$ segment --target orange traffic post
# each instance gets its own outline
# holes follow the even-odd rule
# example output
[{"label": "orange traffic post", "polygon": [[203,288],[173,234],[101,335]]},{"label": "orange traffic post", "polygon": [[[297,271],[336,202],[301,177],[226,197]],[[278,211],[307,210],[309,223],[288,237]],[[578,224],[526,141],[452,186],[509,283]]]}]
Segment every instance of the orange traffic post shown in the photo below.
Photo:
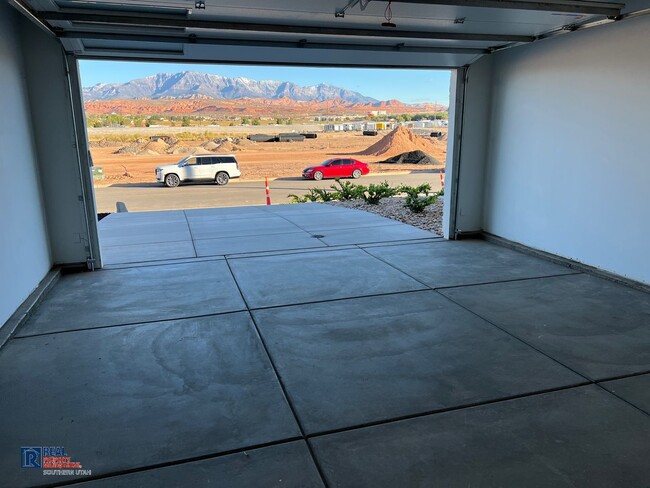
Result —
[{"label": "orange traffic post", "polygon": [[441,187],[444,188],[445,184],[445,173],[441,172],[438,174],[440,175],[440,179]]},{"label": "orange traffic post", "polygon": [[265,177],[265,183],[266,199],[266,203],[267,205],[271,205],[270,192],[269,188],[268,179],[269,178]]}]

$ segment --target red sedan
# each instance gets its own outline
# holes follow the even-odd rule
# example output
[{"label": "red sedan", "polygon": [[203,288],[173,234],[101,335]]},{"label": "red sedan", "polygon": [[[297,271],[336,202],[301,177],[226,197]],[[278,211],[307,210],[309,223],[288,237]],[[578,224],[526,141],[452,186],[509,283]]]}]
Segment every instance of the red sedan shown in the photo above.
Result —
[{"label": "red sedan", "polygon": [[303,178],[308,179],[320,180],[324,178],[341,178],[348,177],[357,178],[370,172],[368,164],[362,162],[354,159],[342,158],[330,159],[317,166],[312,166],[305,169],[302,174]]}]

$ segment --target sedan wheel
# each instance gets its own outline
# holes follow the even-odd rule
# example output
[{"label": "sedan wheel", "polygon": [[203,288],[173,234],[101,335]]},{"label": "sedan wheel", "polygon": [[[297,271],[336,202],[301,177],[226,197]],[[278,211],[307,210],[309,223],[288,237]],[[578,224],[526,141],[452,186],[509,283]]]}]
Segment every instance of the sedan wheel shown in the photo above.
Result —
[{"label": "sedan wheel", "polygon": [[314,180],[322,180],[323,176],[323,173],[320,171],[315,171],[313,175]]},{"label": "sedan wheel", "polygon": [[165,185],[168,187],[176,187],[180,184],[180,180],[178,176],[175,174],[169,174],[165,176]]},{"label": "sedan wheel", "polygon": [[357,169],[355,169],[352,173],[352,177],[356,179],[360,178],[362,174],[361,170]]},{"label": "sedan wheel", "polygon": [[227,184],[229,180],[229,176],[227,173],[223,172],[219,172],[215,177],[215,181],[217,185],[225,185]]}]

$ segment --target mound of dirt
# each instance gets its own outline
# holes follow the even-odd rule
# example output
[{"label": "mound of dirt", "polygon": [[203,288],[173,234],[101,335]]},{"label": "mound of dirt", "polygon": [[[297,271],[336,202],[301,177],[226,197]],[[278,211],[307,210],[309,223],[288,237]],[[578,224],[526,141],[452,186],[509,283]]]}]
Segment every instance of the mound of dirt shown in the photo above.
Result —
[{"label": "mound of dirt", "polygon": [[[212,152],[230,153],[243,150],[245,146],[255,145],[254,143],[242,138],[220,138],[208,141],[199,146],[188,146],[175,139],[160,136],[156,136],[150,140],[146,139],[139,139],[116,150],[113,154],[148,155],[173,154],[188,154]],[[97,141],[93,147],[108,147],[99,144],[102,141]],[[106,144],[109,142],[105,142],[101,144]]]},{"label": "mound of dirt", "polygon": [[171,149],[170,148],[169,154],[175,155],[179,154],[183,154],[185,153],[187,148],[180,146],[176,146]]},{"label": "mound of dirt", "polygon": [[236,151],[240,151],[241,149],[238,145],[233,142],[228,142],[228,141],[220,144],[216,150],[217,151],[223,153],[227,153]]},{"label": "mound of dirt", "polygon": [[166,154],[168,153],[169,145],[161,139],[153,141],[136,142],[123,147],[116,151],[115,154],[126,154],[149,155],[155,155]]},{"label": "mound of dirt", "polygon": [[178,143],[169,147],[165,154],[176,155],[180,155],[201,153],[205,153],[210,152],[201,146],[188,146]]},{"label": "mound of dirt", "polygon": [[186,149],[182,152],[185,153],[190,154],[205,153],[205,149],[203,147],[199,146],[192,146],[194,147],[184,148]]},{"label": "mound of dirt", "polygon": [[213,141],[209,141],[205,143],[201,146],[204,148],[208,151],[213,151],[220,147],[219,144]]},{"label": "mound of dirt", "polygon": [[168,144],[161,138],[150,142],[145,145],[144,150],[152,151],[161,154],[165,154],[169,148],[169,144]]},{"label": "mound of dirt", "polygon": [[129,144],[120,148],[116,150],[113,154],[131,154],[136,155],[141,151],[142,151],[144,146],[140,143],[135,142],[130,144]]},{"label": "mound of dirt", "polygon": [[93,148],[98,147],[98,148],[113,147],[121,147],[123,143],[121,143],[118,141],[112,141],[105,138],[103,138],[99,140],[93,140],[89,141],[89,147]]},{"label": "mound of dirt", "polygon": [[417,135],[407,128],[403,126],[399,126],[381,139],[366,149],[358,154],[372,156],[390,156],[404,153],[412,151],[419,150],[426,152],[433,152],[436,147],[437,143]]},{"label": "mound of dirt", "polygon": [[133,142],[113,152],[113,154],[132,154],[136,155],[146,148],[150,141],[146,139],[142,138],[138,138]]},{"label": "mound of dirt", "polygon": [[396,164],[409,164],[432,165],[443,165],[440,161],[426,153],[420,150],[416,150],[414,151],[406,152],[387,159],[379,163]]},{"label": "mound of dirt", "polygon": [[236,139],[232,142],[235,142],[238,146],[243,147],[248,147],[252,146],[256,144],[257,143],[246,138],[238,138],[240,139]]},{"label": "mound of dirt", "polygon": [[179,140],[171,136],[151,136],[150,139],[152,141],[156,141],[161,140],[170,145],[176,144]]}]

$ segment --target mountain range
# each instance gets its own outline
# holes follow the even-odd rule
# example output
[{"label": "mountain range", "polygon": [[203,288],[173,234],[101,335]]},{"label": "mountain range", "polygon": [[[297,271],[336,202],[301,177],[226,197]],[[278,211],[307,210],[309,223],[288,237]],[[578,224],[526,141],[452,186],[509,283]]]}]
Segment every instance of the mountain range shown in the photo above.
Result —
[{"label": "mountain range", "polygon": [[215,99],[228,100],[250,98],[277,99],[288,99],[296,101],[320,101],[338,99],[351,103],[373,104],[379,101],[347,89],[325,84],[303,87],[287,81],[275,81],[271,80],[259,81],[241,77],[231,78],[218,75],[197,72],[185,71],[177,73],[163,73],[122,83],[97,84],[83,89],[84,101],[91,101],[125,99],[150,99],[155,100],[178,99]]}]

